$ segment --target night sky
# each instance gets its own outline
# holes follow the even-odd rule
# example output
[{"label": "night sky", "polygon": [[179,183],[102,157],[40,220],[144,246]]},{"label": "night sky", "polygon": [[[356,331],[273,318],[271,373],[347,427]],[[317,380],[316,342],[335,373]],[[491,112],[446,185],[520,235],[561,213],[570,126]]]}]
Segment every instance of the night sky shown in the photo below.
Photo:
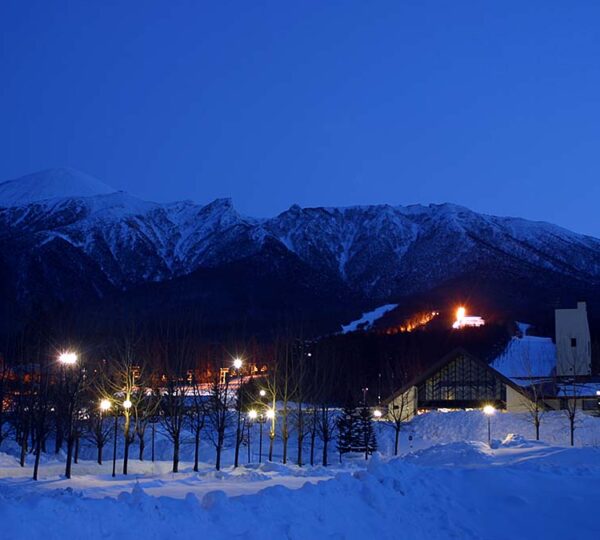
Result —
[{"label": "night sky", "polygon": [[0,5],[0,179],[8,179],[49,167],[72,166],[142,198],[160,201],[189,199],[205,203],[217,197],[232,197],[239,211],[256,216],[271,216],[298,202],[301,206],[454,202],[483,212],[545,220],[600,237],[600,3],[596,1],[338,1],[199,1],[1,0]]}]

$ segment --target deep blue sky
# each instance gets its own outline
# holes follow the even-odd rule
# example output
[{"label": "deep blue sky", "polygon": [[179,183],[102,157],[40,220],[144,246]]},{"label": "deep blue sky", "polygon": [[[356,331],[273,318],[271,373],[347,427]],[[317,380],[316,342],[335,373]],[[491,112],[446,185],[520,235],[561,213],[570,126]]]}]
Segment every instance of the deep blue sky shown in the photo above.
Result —
[{"label": "deep blue sky", "polygon": [[485,212],[547,220],[600,237],[600,3],[596,1],[371,1],[199,1],[1,0],[0,5],[0,179],[7,179],[52,166],[71,166],[93,174],[113,186],[150,200],[192,199],[202,202],[230,195],[239,211],[256,216],[274,215],[294,203],[302,205],[403,204],[451,201]]}]

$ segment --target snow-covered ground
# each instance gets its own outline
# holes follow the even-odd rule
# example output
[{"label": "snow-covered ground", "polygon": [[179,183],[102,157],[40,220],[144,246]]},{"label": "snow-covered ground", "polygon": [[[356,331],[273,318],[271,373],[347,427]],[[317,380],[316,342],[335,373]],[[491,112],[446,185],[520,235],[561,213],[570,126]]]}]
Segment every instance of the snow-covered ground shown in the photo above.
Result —
[{"label": "snow-covered ground", "polygon": [[[179,474],[170,473],[167,442],[160,438],[157,448],[161,461],[139,463],[134,449],[128,477],[119,474],[114,480],[110,475],[110,461],[101,467],[88,458],[75,466],[72,480],[63,479],[63,456],[44,458],[39,482],[30,481],[30,463],[21,469],[9,443],[0,454],[0,536],[1,540],[28,538],[149,538],[257,538],[332,538],[479,539],[536,538],[552,539],[595,538],[600,532],[600,521],[594,511],[600,503],[600,419],[581,415],[576,435],[576,448],[568,447],[567,421],[562,413],[547,413],[542,422],[542,442],[531,441],[533,430],[525,415],[497,414],[492,418],[492,447],[487,446],[487,421],[479,411],[422,414],[405,427],[401,442],[402,456],[392,458],[393,431],[380,422],[377,429],[381,454],[366,462],[359,456],[346,457],[340,465],[333,448],[330,455],[333,467],[301,467],[280,464],[281,447],[278,441],[275,463],[247,464],[235,470],[230,466],[231,449],[227,450],[225,470],[217,472],[205,461],[197,474],[186,460]],[[202,446],[203,458],[212,458],[209,446]],[[86,458],[93,457],[93,448],[82,448]],[[295,441],[290,441],[291,458],[295,458]],[[187,445],[183,457],[189,460],[192,449]]]}]

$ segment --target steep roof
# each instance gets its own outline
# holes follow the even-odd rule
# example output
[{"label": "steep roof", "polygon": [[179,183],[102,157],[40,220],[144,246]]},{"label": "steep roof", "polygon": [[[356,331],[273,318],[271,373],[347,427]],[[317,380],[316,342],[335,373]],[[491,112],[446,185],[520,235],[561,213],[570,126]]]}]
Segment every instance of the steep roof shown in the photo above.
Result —
[{"label": "steep roof", "polygon": [[478,363],[486,369],[494,372],[494,375],[498,377],[502,382],[526,397],[530,397],[526,389],[519,385],[491,366],[477,357],[473,355],[460,346],[447,354],[437,362],[421,374],[411,380],[400,388],[389,397],[383,401],[383,405],[388,405],[389,403],[412,387],[420,384],[442,368],[454,360],[459,356],[463,356],[473,361]]}]

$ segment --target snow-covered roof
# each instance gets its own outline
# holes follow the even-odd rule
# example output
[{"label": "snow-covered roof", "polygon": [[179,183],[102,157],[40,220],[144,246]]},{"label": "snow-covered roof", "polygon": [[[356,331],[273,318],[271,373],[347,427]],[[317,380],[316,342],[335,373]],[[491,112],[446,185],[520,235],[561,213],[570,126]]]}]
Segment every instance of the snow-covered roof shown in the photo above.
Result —
[{"label": "snow-covered roof", "polygon": [[557,396],[560,397],[572,396],[583,397],[593,397],[597,396],[600,398],[600,381],[595,381],[591,382],[585,381],[587,382],[563,383],[559,383],[557,386]]},{"label": "snow-covered roof", "polygon": [[552,376],[556,366],[556,347],[551,338],[547,337],[540,337],[523,335],[522,337],[514,337],[510,340],[505,349],[490,365],[494,369],[514,382],[521,385],[527,385],[531,383],[531,378]]}]

